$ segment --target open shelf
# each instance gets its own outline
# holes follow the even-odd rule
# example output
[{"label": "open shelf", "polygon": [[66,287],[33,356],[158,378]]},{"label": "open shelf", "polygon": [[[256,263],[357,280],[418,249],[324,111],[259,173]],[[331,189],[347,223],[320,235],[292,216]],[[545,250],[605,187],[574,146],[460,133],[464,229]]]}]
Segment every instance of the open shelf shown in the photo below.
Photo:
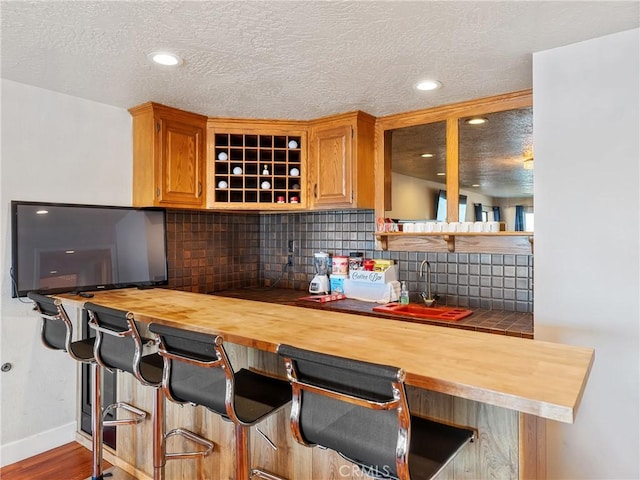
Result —
[{"label": "open shelf", "polygon": [[533,253],[533,232],[526,232],[502,231],[500,232],[390,232],[375,232],[374,235],[380,243],[380,247],[384,250],[410,250],[415,247],[429,245],[438,250],[443,250],[445,245],[448,252],[456,252],[456,238],[460,247],[458,251],[463,252],[494,253],[514,253],[529,254]]},{"label": "open shelf", "polygon": [[214,159],[213,163],[214,175],[214,202],[218,204],[253,204],[257,208],[279,205],[286,207],[296,207],[303,202],[303,187],[302,176],[303,170],[302,135],[269,134],[255,133],[214,133]]}]

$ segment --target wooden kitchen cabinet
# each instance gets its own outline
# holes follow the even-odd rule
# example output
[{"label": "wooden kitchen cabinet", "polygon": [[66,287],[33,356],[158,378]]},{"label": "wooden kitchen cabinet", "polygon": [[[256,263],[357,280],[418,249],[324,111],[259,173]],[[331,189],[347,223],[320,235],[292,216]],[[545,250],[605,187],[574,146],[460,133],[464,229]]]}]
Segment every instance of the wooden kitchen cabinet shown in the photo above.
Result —
[{"label": "wooden kitchen cabinet", "polygon": [[160,206],[182,208],[205,208],[206,177],[205,173],[206,129],[207,117],[154,103],[149,102],[129,110],[133,118],[133,145],[134,149],[133,162],[133,206]]},{"label": "wooden kitchen cabinet", "polygon": [[213,209],[254,210],[300,210],[307,207],[306,122],[275,120],[230,119],[209,118],[207,125],[207,207]]},{"label": "wooden kitchen cabinet", "polygon": [[373,208],[375,195],[374,186],[374,135],[375,117],[360,111],[323,118],[310,123],[309,176],[309,190],[310,208],[315,209],[346,208]]}]

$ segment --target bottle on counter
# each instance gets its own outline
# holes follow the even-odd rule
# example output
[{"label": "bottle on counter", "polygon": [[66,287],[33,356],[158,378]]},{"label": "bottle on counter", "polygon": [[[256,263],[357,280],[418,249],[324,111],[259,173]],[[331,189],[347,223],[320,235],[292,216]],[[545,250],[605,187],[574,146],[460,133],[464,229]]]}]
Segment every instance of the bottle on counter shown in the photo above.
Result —
[{"label": "bottle on counter", "polygon": [[408,305],[409,303],[409,293],[405,281],[401,281],[401,289],[399,303],[403,305]]}]

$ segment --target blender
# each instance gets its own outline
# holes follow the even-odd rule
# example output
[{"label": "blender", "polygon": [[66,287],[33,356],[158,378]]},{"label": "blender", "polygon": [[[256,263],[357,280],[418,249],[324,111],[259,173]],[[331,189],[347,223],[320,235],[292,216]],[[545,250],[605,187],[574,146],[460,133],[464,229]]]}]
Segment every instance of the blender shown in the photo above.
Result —
[{"label": "blender", "polygon": [[315,294],[323,293],[328,294],[330,290],[330,283],[328,275],[329,267],[329,254],[324,252],[314,253],[313,263],[316,273],[311,282],[309,288],[309,292]]}]

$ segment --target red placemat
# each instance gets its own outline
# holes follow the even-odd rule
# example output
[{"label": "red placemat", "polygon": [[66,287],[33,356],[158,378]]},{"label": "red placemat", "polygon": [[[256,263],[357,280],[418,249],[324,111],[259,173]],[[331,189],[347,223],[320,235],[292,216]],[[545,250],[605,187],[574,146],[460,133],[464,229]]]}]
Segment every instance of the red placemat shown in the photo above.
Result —
[{"label": "red placemat", "polygon": [[319,303],[322,303],[344,299],[346,298],[346,294],[329,294],[325,295],[319,295],[300,297],[299,300],[311,301]]}]

